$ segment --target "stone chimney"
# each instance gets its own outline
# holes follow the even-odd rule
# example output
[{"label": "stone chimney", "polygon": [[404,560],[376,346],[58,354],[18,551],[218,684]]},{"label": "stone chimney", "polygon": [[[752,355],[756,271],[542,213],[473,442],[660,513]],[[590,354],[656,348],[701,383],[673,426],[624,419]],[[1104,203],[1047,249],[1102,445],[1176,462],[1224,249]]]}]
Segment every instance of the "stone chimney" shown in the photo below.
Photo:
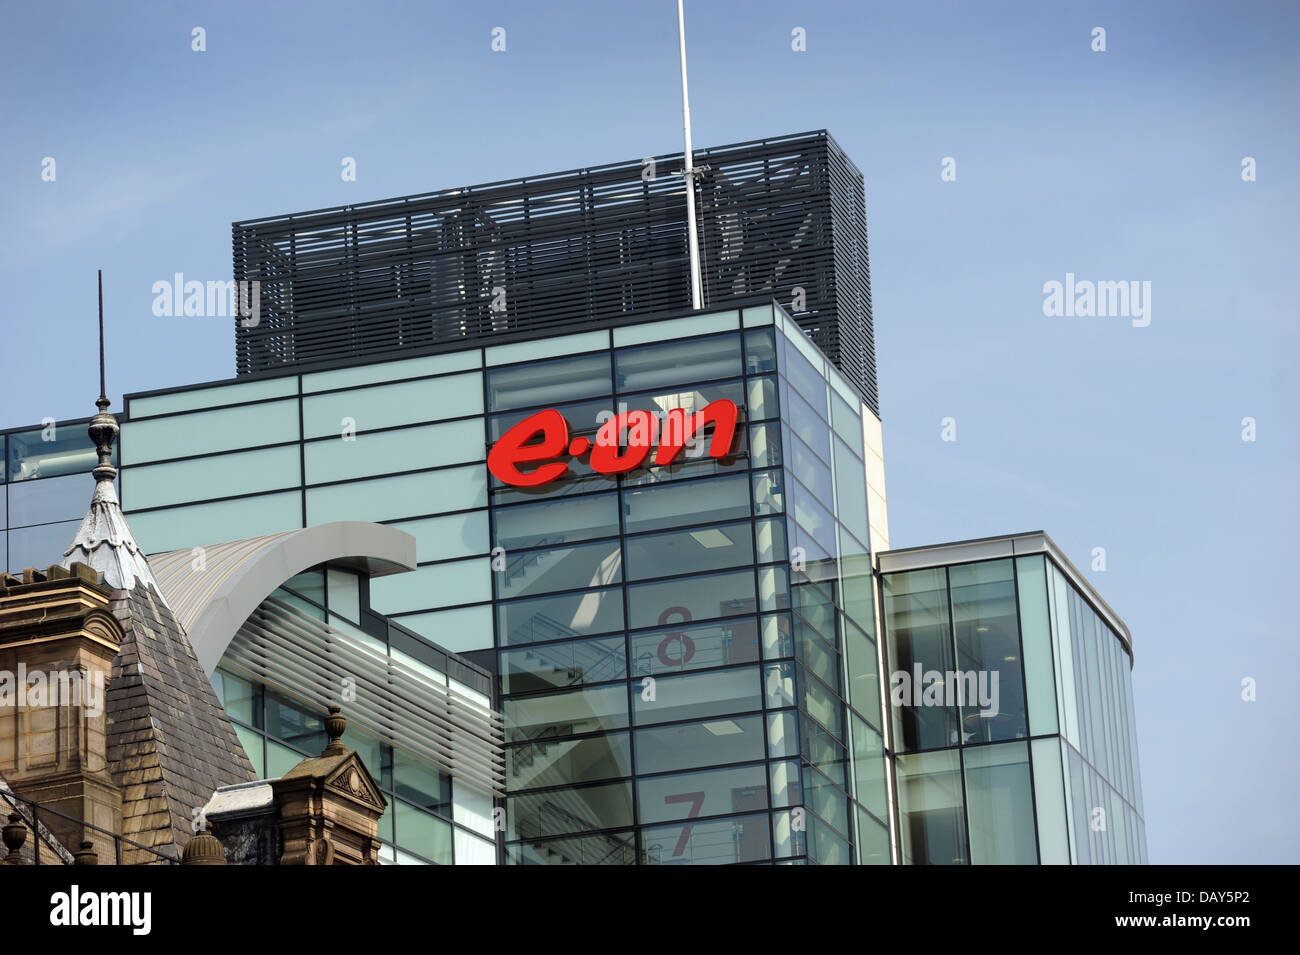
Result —
[{"label": "stone chimney", "polygon": [[281,778],[271,781],[283,845],[280,865],[378,865],[378,821],[388,804],[360,757],[340,742],[347,725],[337,706],[331,706],[324,724],[330,740],[320,757],[305,759]]},{"label": "stone chimney", "polygon": [[122,796],[107,761],[106,687],[125,632],[110,608],[110,592],[94,569],[76,562],[66,569],[56,564],[43,571],[27,568],[20,579],[9,574],[0,575],[0,774],[18,794],[40,804],[40,819],[65,847],[76,848],[87,842],[100,859],[115,859],[114,839],[88,826],[87,822],[114,834],[122,831]]}]

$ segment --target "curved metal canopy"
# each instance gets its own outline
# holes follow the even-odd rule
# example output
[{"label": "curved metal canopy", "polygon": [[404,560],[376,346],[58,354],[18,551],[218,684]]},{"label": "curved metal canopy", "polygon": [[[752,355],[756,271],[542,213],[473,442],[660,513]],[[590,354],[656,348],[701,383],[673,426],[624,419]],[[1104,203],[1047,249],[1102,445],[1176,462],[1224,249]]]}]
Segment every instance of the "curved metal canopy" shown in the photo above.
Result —
[{"label": "curved metal canopy", "polygon": [[150,556],[147,561],[158,587],[185,630],[203,671],[210,677],[236,633],[259,605],[288,579],[323,562],[346,567],[374,577],[409,571],[416,567],[416,542],[414,536],[392,527],[366,522],[334,522],[307,528]]}]

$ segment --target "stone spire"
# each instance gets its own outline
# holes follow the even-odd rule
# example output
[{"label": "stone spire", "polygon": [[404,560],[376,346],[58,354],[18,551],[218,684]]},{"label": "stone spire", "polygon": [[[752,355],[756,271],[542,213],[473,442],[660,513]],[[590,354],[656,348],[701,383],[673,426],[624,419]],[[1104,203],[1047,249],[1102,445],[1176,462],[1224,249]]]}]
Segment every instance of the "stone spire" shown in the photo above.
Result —
[{"label": "stone spire", "polygon": [[118,471],[112,464],[112,450],[120,432],[118,421],[107,409],[110,403],[105,393],[102,276],[101,270],[99,300],[100,395],[96,402],[99,411],[91,420],[88,433],[97,448],[98,462],[92,473],[96,483],[90,507],[71,545],[64,553],[61,565],[67,569],[74,562],[84,563],[101,572],[110,587],[130,591],[137,582],[158,590],[144,555],[134,539],[117,499],[114,482]]}]

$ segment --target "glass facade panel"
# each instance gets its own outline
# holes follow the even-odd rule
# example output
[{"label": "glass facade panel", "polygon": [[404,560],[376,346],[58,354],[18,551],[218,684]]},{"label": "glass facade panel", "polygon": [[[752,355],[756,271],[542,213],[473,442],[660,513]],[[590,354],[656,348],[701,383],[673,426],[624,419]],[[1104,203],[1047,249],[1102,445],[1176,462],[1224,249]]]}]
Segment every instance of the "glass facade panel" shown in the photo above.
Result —
[{"label": "glass facade panel", "polygon": [[954,566],[949,569],[949,582],[959,673],[957,677],[959,707],[963,742],[982,742],[1026,738],[1028,732],[1021,666],[1013,565],[1011,559]]},{"label": "glass facade panel", "polygon": [[487,374],[488,410],[493,412],[537,406],[552,406],[564,402],[612,393],[612,385],[609,353],[603,351],[554,361],[536,362],[523,365],[493,368]]},{"label": "glass facade panel", "polygon": [[481,419],[466,419],[426,426],[370,433],[360,433],[344,438],[336,437],[308,442],[304,448],[308,484],[356,479],[373,475],[376,461],[384,461],[384,470],[390,473],[427,469],[485,459]]},{"label": "glass facade panel", "polygon": [[1034,735],[1055,734],[1058,730],[1055,687],[1044,559],[1040,554],[1016,559],[1017,591],[1020,614],[1021,638],[1029,716],[1029,730]]},{"label": "glass facade panel", "polygon": [[80,520],[26,527],[12,527],[8,533],[8,561],[10,570],[20,571],[26,567],[45,568],[60,561],[64,553],[71,544],[81,524]]},{"label": "glass facade panel", "polygon": [[480,352],[476,349],[465,351],[390,362],[377,363],[302,375],[304,393],[393,382],[403,379],[437,375],[481,367]]},{"label": "glass facade panel", "polygon": [[235,450],[297,441],[299,437],[298,403],[297,399],[269,402],[140,421],[124,421],[121,426],[120,451],[133,465],[203,454],[215,454]]},{"label": "glass facade panel", "polygon": [[218,406],[292,396],[297,394],[297,379],[293,376],[214,387],[193,389],[162,395],[132,399],[129,407],[130,417],[135,420],[152,416],[214,407]]},{"label": "glass facade panel", "polygon": [[697,719],[761,710],[763,706],[758,667],[744,667],[736,669],[713,671],[657,678],[652,685],[633,695],[634,721],[639,725]]},{"label": "glass facade panel", "polygon": [[551,839],[545,841],[513,844],[506,847],[507,859],[510,864],[575,865],[632,865],[637,863],[634,834],[630,832],[620,833],[608,833],[587,837]]},{"label": "glass facade panel", "polygon": [[500,677],[503,693],[520,693],[622,679],[627,677],[625,640],[621,636],[535,645],[523,649],[500,652]]},{"label": "glass facade panel", "polygon": [[433,513],[486,507],[487,502],[487,468],[482,464],[313,488],[306,492],[308,526],[342,520],[383,521],[427,515]]},{"label": "glass facade panel", "polygon": [[[296,490],[226,501],[148,511],[131,511],[129,520],[135,538],[143,551],[149,554],[269,534],[302,527],[302,493]],[[70,534],[64,547],[72,541]]]},{"label": "glass facade panel", "polygon": [[[6,439],[8,482],[18,482],[73,474],[88,475],[97,462],[97,454],[88,436],[85,423],[63,425],[52,424],[40,429],[9,434]],[[117,466],[118,447],[114,447],[113,465]]]},{"label": "glass facade panel", "polygon": [[748,517],[750,512],[749,495],[744,474],[686,483],[673,483],[624,491],[623,498],[625,532],[629,533]]},{"label": "glass facade panel", "polygon": [[910,865],[933,865],[964,864],[968,862],[959,750],[950,749],[933,752],[898,756],[896,760],[900,849],[900,862]]},{"label": "glass facade panel", "polygon": [[489,562],[481,557],[466,560],[452,561],[420,567],[410,572],[375,578],[370,582],[372,607],[379,613],[391,614],[480,602],[491,601],[491,574]]},{"label": "glass facade panel", "polygon": [[748,762],[765,759],[763,716],[754,715],[638,729],[635,736],[637,772],[643,774],[653,774],[713,765]]},{"label": "glass facade panel", "polygon": [[746,570],[629,586],[627,592],[629,625],[636,629],[753,613],[757,608],[754,571]]},{"label": "glass facade panel", "polygon": [[494,544],[507,550],[554,545],[619,535],[618,495],[610,493],[569,499],[549,500],[536,503],[493,509]]},{"label": "glass facade panel", "polygon": [[1022,741],[993,746],[966,747],[963,752],[971,863],[1032,865],[1038,862],[1034,822],[1034,807],[1030,777],[1028,745]]},{"label": "glass facade panel", "polygon": [[768,809],[767,772],[763,764],[640,779],[637,784],[640,815],[643,824]]},{"label": "glass facade panel", "polygon": [[296,489],[302,485],[299,448],[295,445],[130,468],[123,473],[124,505],[134,508],[165,506],[274,490]]},{"label": "glass facade panel", "polygon": [[546,740],[509,747],[506,751],[506,768],[508,789],[513,792],[534,788],[599,781],[631,775],[631,758],[629,733],[623,732],[560,742]]},{"label": "glass facade panel", "polygon": [[507,741],[527,741],[543,737],[560,737],[604,730],[625,728],[628,724],[626,684],[505,700],[503,704]]},{"label": "glass facade panel", "polygon": [[665,342],[643,347],[619,349],[615,354],[615,378],[617,391],[630,392],[687,382],[700,382],[741,376],[742,371],[741,340],[739,334],[731,333],[717,336]]},{"label": "glass facade panel", "polygon": [[954,652],[949,624],[946,573],[942,568],[884,575],[883,579],[886,628],[889,636],[890,690],[896,750],[929,749],[956,745],[958,741],[956,710],[945,703],[944,674],[954,670]]},{"label": "glass facade panel", "polygon": [[681,531],[673,531],[628,538],[625,543],[627,562],[627,579],[632,580],[665,576],[665,572],[675,574],[704,572],[752,564],[754,560],[753,527],[747,521]]},{"label": "glass facade panel", "polygon": [[636,633],[629,637],[630,656],[633,674],[637,677],[758,661],[759,657],[758,624],[755,618],[744,618],[691,626],[677,626]]},{"label": "glass facade panel", "polygon": [[633,801],[630,781],[592,785],[549,792],[528,793],[507,798],[507,839],[528,839],[633,825]]},{"label": "glass facade panel", "polygon": [[486,510],[399,522],[390,525],[415,536],[417,544],[416,561],[428,562],[452,558],[487,554],[490,549],[488,542],[488,516]]},{"label": "glass facade panel", "polygon": [[498,632],[502,645],[518,645],[621,630],[624,624],[624,608],[622,591],[617,588],[500,603],[497,606]]},{"label": "glass facade panel", "polygon": [[768,815],[760,814],[703,822],[646,828],[643,837],[646,843],[645,863],[652,865],[723,865],[765,861],[771,857],[771,848]]},{"label": "glass facade panel", "polygon": [[416,854],[431,862],[450,866],[453,862],[453,845],[452,828],[449,823],[401,800],[396,800],[393,811],[396,843],[399,848]]},{"label": "glass facade panel", "polygon": [[94,488],[94,481],[89,474],[81,473],[11,484],[7,489],[8,505],[3,504],[6,489],[0,484],[0,530],[8,524],[15,527],[66,521],[83,518]]},{"label": "glass facade panel", "polygon": [[1062,864],[1070,864],[1069,837],[1065,811],[1065,798],[1060,746],[1057,738],[1032,740],[1031,745],[1034,792],[1039,848],[1042,864]]},{"label": "glass facade panel", "polygon": [[622,577],[622,556],[619,541],[615,540],[542,550],[515,551],[504,554],[504,566],[494,574],[498,596],[503,599],[541,594],[549,592],[599,587],[619,582]]},{"label": "glass facade panel", "polygon": [[306,438],[337,437],[348,431],[359,433],[380,429],[483,414],[481,373],[472,373],[404,382],[310,396],[302,400],[303,431]]},{"label": "glass facade panel", "polygon": [[756,328],[745,331],[744,336],[745,360],[745,374],[752,375],[767,372],[775,372],[777,365],[775,337],[772,328]]}]

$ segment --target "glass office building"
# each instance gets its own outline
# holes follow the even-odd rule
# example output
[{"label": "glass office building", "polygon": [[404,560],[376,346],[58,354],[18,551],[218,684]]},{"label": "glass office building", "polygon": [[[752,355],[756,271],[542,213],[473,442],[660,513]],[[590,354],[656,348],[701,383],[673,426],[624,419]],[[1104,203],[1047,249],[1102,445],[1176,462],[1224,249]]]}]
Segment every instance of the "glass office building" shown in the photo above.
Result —
[{"label": "glass office building", "polygon": [[[433,644],[494,669],[506,740],[504,860],[521,863],[890,862],[890,829],[875,634],[869,497],[884,501],[866,461],[879,458],[879,424],[857,395],[777,305],[769,302],[714,313],[636,320],[577,334],[312,373],[294,373],[129,397],[122,441],[124,503],[140,544],[151,553],[343,520],[389,523],[416,536],[418,569],[368,582],[370,607]],[[510,427],[540,410],[558,410],[577,437],[595,437],[602,422],[621,411],[696,411],[723,399],[743,412],[734,447],[720,459],[691,449],[671,464],[600,475],[579,455],[563,477],[536,488],[507,485],[488,472],[487,452]]]},{"label": "glass office building", "polygon": [[1045,534],[1037,534],[895,551],[879,555],[898,816],[901,861],[908,864],[1146,863],[1146,850],[1131,682],[1132,644],[1127,628]]}]

